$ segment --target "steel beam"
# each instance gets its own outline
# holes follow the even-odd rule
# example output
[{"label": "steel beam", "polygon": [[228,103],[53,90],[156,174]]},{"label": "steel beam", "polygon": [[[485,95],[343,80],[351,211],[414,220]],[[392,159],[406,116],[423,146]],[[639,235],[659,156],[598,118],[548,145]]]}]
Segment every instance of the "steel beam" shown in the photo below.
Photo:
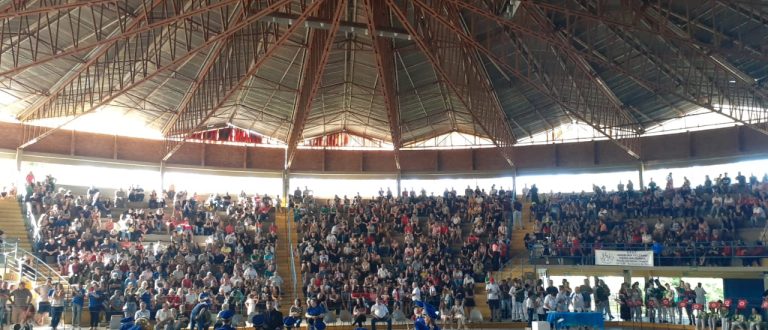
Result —
[{"label": "steel beam", "polygon": [[310,112],[314,98],[321,84],[324,70],[337,32],[339,28],[342,14],[346,6],[346,0],[332,0],[323,2],[323,6],[319,10],[319,16],[330,21],[331,26],[330,30],[319,30],[311,29],[308,38],[308,46],[305,55],[304,64],[302,70],[302,79],[297,97],[292,124],[288,138],[288,144],[286,160],[286,169],[290,169],[308,116]]},{"label": "steel beam", "polygon": [[128,2],[125,0],[86,0],[82,1],[60,0],[49,0],[47,1],[12,1],[12,3],[0,10],[0,19],[13,18],[19,18],[34,15],[42,15],[54,12],[72,10],[72,9],[107,5],[119,2]]},{"label": "steel beam", "polygon": [[[270,44],[270,34],[262,34],[258,31],[242,31],[233,36],[234,40],[229,44],[225,53],[220,55],[217,60],[211,64],[211,74],[205,76],[197,86],[185,107],[180,110],[179,118],[164,135],[166,139],[164,160],[168,160],[185,143],[189,136],[198,130],[234,95],[242,88],[245,84],[266,62],[272,58],[276,51],[285,45],[298,29],[303,28],[303,21],[312,13],[318,9],[323,1],[316,1],[301,14],[295,23],[278,38],[274,36],[275,40]],[[262,35],[262,44],[267,44],[265,53],[259,56],[259,46],[252,46],[253,35]],[[238,68],[251,61],[247,71],[239,71]]]},{"label": "steel beam", "polygon": [[[505,114],[498,103],[494,102],[494,98],[491,92],[493,88],[487,78],[483,76],[482,64],[478,63],[472,48],[461,38],[456,38],[456,32],[437,22],[446,9],[441,3],[434,8],[427,9],[421,2],[417,7],[414,1],[414,15],[409,15],[397,4],[392,0],[386,1],[394,14],[413,38],[418,47],[429,60],[436,72],[467,109],[475,121],[493,141],[508,164],[514,168],[513,153],[513,145],[517,142],[507,121]],[[420,22],[411,23],[411,16],[420,17]],[[438,14],[426,14],[431,11]],[[421,34],[417,28],[421,29]]]},{"label": "steel beam", "polygon": [[[88,56],[89,60],[71,71],[68,76],[58,81],[53,89],[49,92],[49,96],[42,99],[34,105],[20,114],[19,117],[22,121],[28,120],[31,116],[35,116],[34,119],[51,118],[43,116],[43,113],[52,112],[57,105],[52,104],[58,97],[67,98],[63,103],[75,103],[67,105],[74,105],[78,102],[87,103],[86,96],[80,89],[81,85],[86,85],[90,82],[94,83],[92,86],[102,83],[101,79],[107,80],[112,79],[106,76],[111,73],[107,70],[97,73],[96,65],[119,61],[119,54],[121,47],[127,47],[127,45],[118,45],[119,39],[116,39],[109,43],[94,49]],[[147,16],[164,0],[152,0],[151,6],[145,6],[143,11],[135,18],[131,22],[123,31],[129,33],[139,28],[143,22],[147,22]],[[76,109],[69,109],[65,108],[63,117],[70,115],[69,110],[76,112]],[[78,100],[73,100],[66,95],[82,95]],[[112,49],[112,55],[107,54]]]},{"label": "steel beam", "polygon": [[[47,49],[40,48],[39,45],[50,45],[46,42],[27,43],[11,45],[10,49],[0,54],[0,63],[11,60],[13,65],[11,69],[0,71],[0,77],[4,77],[22,72],[30,68],[56,60],[70,58],[75,55],[106,45],[112,45],[117,41],[135,40],[137,35],[142,36],[146,39],[148,34],[159,33],[154,30],[167,30],[195,17],[199,20],[204,20],[203,16],[208,12],[232,5],[240,0],[223,0],[214,4],[208,5],[201,5],[190,11],[175,14],[163,19],[146,24],[131,31],[125,31],[110,37],[97,36],[95,41],[84,44],[77,38],[72,38],[72,45],[65,49],[58,49],[55,35],[51,37],[42,35],[45,31],[40,30],[34,40],[51,40],[52,46]],[[3,24],[0,28],[0,38],[5,38],[22,32],[17,31],[7,31],[8,27]],[[119,17],[119,24],[120,28],[128,27],[130,16],[124,15]],[[78,37],[77,29],[86,29],[78,26],[70,26],[67,31]],[[173,7],[175,0],[165,0],[165,7]],[[22,58],[18,54],[29,54],[28,58]],[[100,31],[99,34],[106,33],[108,31]]]},{"label": "steel beam", "polygon": [[[67,107],[78,103],[82,108],[78,111],[73,111],[71,116],[63,123],[52,128],[37,126],[24,125],[25,130],[22,144],[19,148],[24,148],[37,142],[82,116],[104,105],[108,104],[121,95],[164,72],[171,70],[188,61],[200,52],[210,47],[217,42],[233,35],[238,31],[257,21],[261,17],[277,10],[284,5],[288,4],[291,0],[281,0],[259,10],[238,24],[231,25],[219,34],[211,37],[201,44],[182,52],[177,53],[175,59],[162,65],[151,66],[147,65],[141,70],[132,70],[127,79],[123,79],[123,74],[126,70],[122,68],[119,61],[110,64],[114,69],[113,74],[109,75],[101,84],[96,84],[91,81],[82,85],[86,88],[99,89],[88,93],[81,92],[68,94],[75,99],[69,101],[57,103],[59,107]],[[150,61],[148,53],[136,50],[136,55],[144,56],[135,60],[146,63]],[[120,81],[114,81],[115,73],[119,73]],[[137,47],[144,47],[137,43]],[[85,95],[89,96],[86,102]]]},{"label": "steel beam", "polygon": [[395,73],[396,69],[393,47],[391,41],[378,36],[378,26],[385,26],[389,19],[388,12],[386,6],[382,1],[376,1],[375,5],[372,0],[365,0],[365,5],[368,28],[371,33],[373,48],[382,92],[384,96],[385,104],[387,111],[391,137],[394,149],[396,168],[400,170],[400,166],[399,151],[402,145],[399,104],[397,96]]},{"label": "steel beam", "polygon": [[[519,41],[519,49],[526,50],[508,54],[498,48],[494,51],[493,45],[497,44],[500,40],[493,40],[493,33],[487,37],[484,43],[474,41],[474,46],[510,73],[533,86],[545,95],[551,98],[572,117],[589,125],[598,132],[608,138],[636,159],[640,157],[639,126],[637,121],[626,109],[618,107],[607,94],[605,89],[594,81],[594,75],[586,68],[574,68],[578,65],[566,61],[550,45],[558,45],[562,51],[562,40],[546,30],[530,28],[540,24],[521,7],[516,11],[516,21],[527,18],[525,23],[513,23],[509,20],[495,15],[487,10],[457,1],[452,2],[474,14],[465,16],[469,26],[475,26],[477,17],[488,18],[515,32],[515,38],[524,38],[525,42]],[[550,53],[550,56],[534,56],[525,48],[534,45],[538,46],[537,51]],[[537,63],[546,61],[551,62],[539,64],[536,70],[521,67],[520,63]],[[544,77],[546,84],[535,83],[535,76]],[[572,56],[567,52],[568,60],[574,61]],[[466,39],[471,40],[471,36],[463,35]]]}]

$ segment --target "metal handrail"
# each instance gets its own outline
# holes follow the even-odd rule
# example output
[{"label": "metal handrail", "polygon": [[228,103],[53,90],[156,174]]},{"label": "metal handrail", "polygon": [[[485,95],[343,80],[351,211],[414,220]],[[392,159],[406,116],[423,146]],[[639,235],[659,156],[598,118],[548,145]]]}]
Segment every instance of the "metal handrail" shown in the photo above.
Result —
[{"label": "metal handrail", "polygon": [[294,247],[292,237],[292,223],[293,219],[288,219],[288,212],[286,209],[287,237],[288,235],[288,245],[290,253],[290,266],[293,285],[293,300],[298,299],[297,282],[297,277],[295,265],[295,260]]},{"label": "metal handrail", "polygon": [[25,221],[27,228],[31,230],[28,231],[28,238],[33,244],[33,251],[36,247],[36,243],[40,241],[40,233],[36,217],[32,211],[32,207],[31,202],[20,202],[23,211],[22,215]]}]

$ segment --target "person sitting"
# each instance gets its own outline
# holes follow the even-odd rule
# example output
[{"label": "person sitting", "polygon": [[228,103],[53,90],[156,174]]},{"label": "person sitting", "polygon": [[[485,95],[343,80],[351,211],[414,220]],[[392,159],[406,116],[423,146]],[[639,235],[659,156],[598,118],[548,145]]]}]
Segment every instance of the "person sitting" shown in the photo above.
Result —
[{"label": "person sitting", "polygon": [[157,311],[155,318],[156,322],[154,330],[171,330],[175,329],[175,322],[176,316],[174,312],[170,308],[170,304],[167,302],[162,305],[162,308]]},{"label": "person sitting", "polygon": [[293,328],[299,328],[301,324],[303,313],[304,313],[303,308],[301,305],[301,299],[295,299],[294,304],[290,307],[289,312],[289,316],[284,319],[284,324],[287,329],[290,330]]},{"label": "person sitting", "polygon": [[325,308],[319,304],[316,298],[312,298],[310,301],[310,304],[305,315],[308,325],[308,330],[322,330],[325,328],[325,324],[323,322],[326,312]]},{"label": "person sitting", "polygon": [[274,308],[274,304],[271,300],[267,300],[265,305],[266,307],[264,315],[264,324],[261,329],[268,330],[273,330],[282,329],[283,325],[283,317],[282,313]]},{"label": "person sitting", "polygon": [[387,307],[386,304],[383,303],[381,298],[376,298],[376,302],[371,308],[371,329],[376,330],[376,323],[381,322],[387,322],[387,330],[392,330],[392,319]]},{"label": "person sitting", "polygon": [[362,299],[358,298],[354,307],[353,312],[354,319],[353,320],[353,325],[357,325],[357,327],[362,328],[367,318],[367,309]]}]

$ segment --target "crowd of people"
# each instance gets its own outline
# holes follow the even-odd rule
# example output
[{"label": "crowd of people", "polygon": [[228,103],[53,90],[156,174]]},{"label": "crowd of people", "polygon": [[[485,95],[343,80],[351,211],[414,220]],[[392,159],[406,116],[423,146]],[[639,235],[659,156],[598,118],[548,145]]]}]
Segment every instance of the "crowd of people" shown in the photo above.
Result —
[{"label": "crowd of people", "polygon": [[553,259],[562,264],[567,261],[577,264],[588,264],[594,261],[594,250],[599,249],[622,249],[653,250],[658,265],[731,266],[733,259],[745,266],[760,266],[760,259],[768,254],[761,240],[745,242],[737,234],[737,228],[764,227],[768,208],[768,176],[764,176],[760,182],[753,174],[748,180],[740,172],[733,183],[727,173],[721,175],[713,182],[707,177],[703,185],[692,187],[689,180],[685,177],[681,186],[675,186],[670,172],[665,188],[658,186],[652,179],[647,188],[635,190],[631,181],[626,184],[619,184],[614,192],[595,185],[593,193],[555,194],[541,195],[535,186],[528,190],[527,198],[531,200],[531,219],[534,223],[534,231],[526,237],[526,244],[534,258],[543,258],[547,264]]},{"label": "crowd of people", "polygon": [[356,324],[363,325],[378,305],[385,306],[390,316],[409,317],[414,307],[425,304],[443,312],[439,314],[447,320],[463,323],[475,305],[475,283],[482,283],[488,272],[499,270],[508,257],[510,233],[509,223],[522,206],[514,201],[513,192],[493,187],[490,191],[467,188],[461,196],[454,190],[447,190],[440,196],[427,196],[426,192],[404,191],[398,196],[382,189],[377,197],[365,201],[360,195],[351,198],[338,196],[325,203],[314,199],[308,190],[296,190],[290,201],[300,233],[297,250],[301,263],[301,286],[305,297],[316,300],[336,316],[351,315]]},{"label": "crowd of people", "polygon": [[[382,189],[373,199],[338,197],[326,201],[315,199],[308,189],[297,189],[288,201],[299,235],[296,247],[302,292],[307,299],[306,311],[299,300],[290,308],[289,316],[298,324],[333,317],[346,318],[360,326],[422,315],[417,308],[435,306],[443,322],[461,327],[475,308],[475,283],[486,283],[492,322],[509,319],[532,322],[534,316],[565,307],[588,311],[592,305],[610,315],[610,289],[600,282],[571,289],[566,282],[561,289],[522,279],[496,281],[487,274],[500,269],[509,258],[512,229],[522,228],[522,201],[516,199],[513,192],[493,187],[489,190],[467,187],[461,195],[452,189],[435,196],[411,190],[396,194]],[[84,305],[89,307],[93,327],[114,315],[147,318],[178,326],[188,321],[205,325],[207,320],[194,321],[200,315],[230,310],[240,315],[252,315],[276,309],[283,281],[276,271],[275,252],[277,229],[270,217],[279,199],[242,193],[236,196],[212,194],[206,198],[170,188],[160,194],[137,187],[116,191],[113,200],[92,186],[82,195],[58,187],[53,176],[39,182],[29,173],[24,197],[36,218],[37,249],[41,257],[69,279],[67,297],[74,303],[72,314],[77,325]],[[735,255],[747,265],[757,264],[765,252],[761,244],[749,246],[735,235],[737,227],[764,224],[768,178],[748,180],[739,174],[733,184],[727,174],[693,189],[686,177],[681,187],[674,187],[671,174],[664,189],[653,183],[636,191],[631,181],[612,192],[597,186],[591,194],[540,194],[535,186],[527,190],[534,230],[524,240],[534,257],[587,264],[593,262],[595,248],[653,249],[659,264],[728,265]],[[662,301],[677,301],[689,291],[682,283],[682,291],[650,281],[643,290],[636,284],[618,290],[622,319],[627,305],[631,320],[636,317],[638,294],[646,311],[653,301],[659,313],[647,312],[651,320],[668,321],[674,319],[669,308]],[[50,283],[34,288],[39,298],[37,313],[51,313],[52,319],[60,319],[60,305],[54,303],[59,287]],[[152,233],[171,237],[168,243],[145,243],[143,239]],[[12,299],[15,313],[35,307],[14,305],[26,299]],[[24,289],[5,282],[9,294]],[[196,237],[209,236],[202,244]],[[693,313],[685,313],[693,324]]]},{"label": "crowd of people", "polygon": [[487,282],[486,289],[489,293],[489,303],[493,313],[507,320],[531,323],[537,321],[547,321],[547,312],[598,312],[611,321],[614,317],[614,307],[618,307],[618,317],[624,322],[646,322],[695,325],[697,329],[714,329],[718,326],[728,329],[736,328],[751,329],[762,327],[762,315],[757,308],[750,308],[745,300],[736,302],[732,299],[717,300],[707,299],[708,293],[700,283],[693,285],[682,280],[676,283],[661,283],[659,279],[647,278],[644,284],[624,282],[617,292],[613,293],[603,280],[595,277],[593,282],[586,277],[582,285],[572,285],[565,279],[556,287],[551,279],[544,285],[543,280],[504,279],[498,284],[492,279]]},{"label": "crowd of people", "polygon": [[[58,270],[68,280],[65,299],[71,300],[72,323],[79,326],[83,309],[88,306],[91,330],[115,316],[151,319],[163,329],[184,328],[199,315],[209,315],[194,309],[203,301],[207,304],[205,310],[213,313],[228,310],[246,315],[265,310],[269,301],[276,307],[284,281],[276,271],[275,248],[278,232],[273,220],[271,200],[258,195],[248,196],[244,193],[223,203],[214,194],[209,201],[172,188],[160,195],[152,191],[148,196],[159,203],[148,204],[134,186],[127,201],[121,201],[125,209],[116,208],[113,200],[102,197],[98,188],[90,187],[83,196],[56,186],[55,179],[49,176],[44,182],[36,182],[31,172],[27,177],[26,197],[36,218],[40,257]],[[10,298],[13,317],[5,319],[6,323],[30,321],[23,317],[22,311],[32,309],[42,316],[51,315],[51,326],[55,329],[62,313],[61,294],[64,287],[50,280],[45,284],[33,288],[38,301],[35,305],[30,299]],[[22,283],[3,282],[0,294],[0,306],[5,306],[5,291],[11,298],[27,290]],[[154,232],[170,237],[170,241],[147,243],[143,239]],[[165,198],[173,201],[170,208],[163,209]],[[36,318],[36,324],[42,324],[43,318]],[[118,189],[116,200],[123,197]],[[205,324],[206,320],[197,320],[198,324]]]}]

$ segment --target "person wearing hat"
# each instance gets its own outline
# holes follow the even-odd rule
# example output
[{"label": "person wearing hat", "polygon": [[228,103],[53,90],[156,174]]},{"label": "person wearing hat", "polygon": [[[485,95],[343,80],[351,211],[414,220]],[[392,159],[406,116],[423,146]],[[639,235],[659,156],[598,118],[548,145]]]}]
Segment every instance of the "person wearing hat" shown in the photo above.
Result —
[{"label": "person wearing hat", "polygon": [[236,330],[236,328],[232,327],[231,322],[232,317],[234,316],[234,312],[231,310],[227,309],[222,311],[218,314],[218,318],[221,323],[216,329],[217,330]]},{"label": "person wearing hat", "polygon": [[424,306],[423,304],[417,304],[414,310],[414,326],[415,330],[440,330],[439,326],[436,323],[437,318],[431,316],[438,316],[434,314],[434,310],[431,314]]},{"label": "person wearing hat", "polygon": [[325,316],[326,312],[325,308],[319,304],[316,298],[310,299],[310,304],[305,315],[308,325],[308,330],[323,330],[325,327],[323,320]]},{"label": "person wearing hat", "polygon": [[282,329],[284,325],[283,320],[283,315],[280,311],[275,309],[274,303],[270,300],[266,300],[266,307],[264,315],[264,324],[262,329],[267,330],[273,330]]}]

